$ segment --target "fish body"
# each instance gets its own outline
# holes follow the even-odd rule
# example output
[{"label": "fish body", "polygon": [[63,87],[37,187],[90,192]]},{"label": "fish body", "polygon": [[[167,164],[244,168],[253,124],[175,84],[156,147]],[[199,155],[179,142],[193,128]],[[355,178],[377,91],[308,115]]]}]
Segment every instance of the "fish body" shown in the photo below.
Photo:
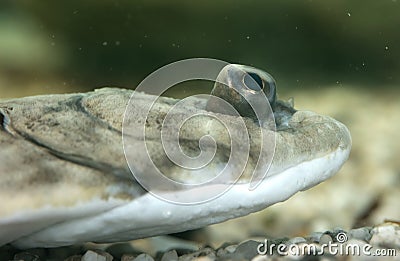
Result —
[{"label": "fish body", "polygon": [[[332,118],[311,112],[291,109],[289,103],[273,103],[285,108],[285,128],[269,128],[262,126],[254,118],[220,113],[209,110],[209,99],[194,98],[183,106],[175,109],[170,118],[171,126],[180,124],[179,119],[190,118],[180,129],[179,143],[182,151],[193,158],[200,154],[200,150],[213,151],[213,145],[217,146],[214,156],[205,169],[201,168],[192,171],[174,164],[165,152],[161,139],[164,120],[179,100],[159,96],[150,113],[143,117],[143,105],[154,97],[144,93],[136,93],[128,119],[124,116],[133,91],[116,88],[103,88],[92,92],[84,93],[37,96],[0,101],[0,112],[2,123],[0,130],[0,245],[10,243],[20,248],[53,247],[89,242],[116,242],[194,229],[251,213],[285,200],[297,192],[307,189],[325,180],[337,172],[347,159],[351,148],[351,136],[346,126]],[[161,182],[155,186],[159,191],[147,191],[132,172],[138,171],[143,174],[153,166],[147,164],[146,157],[150,157],[154,165],[169,179],[179,184],[184,182],[204,184],[181,190],[179,185],[172,189]],[[240,176],[211,183],[206,182],[225,169],[232,172],[237,166],[226,167],[230,156],[246,159]],[[191,195],[203,195],[222,186],[224,190],[214,197],[195,204],[183,204],[166,200],[157,195],[186,198]],[[254,177],[254,169],[259,165],[268,165],[266,175],[257,180],[257,186],[250,188],[249,184]],[[145,140],[147,152],[138,149],[143,141],[140,135],[133,130],[146,127]],[[267,149],[266,159],[259,157],[265,137],[274,142]],[[205,134],[214,137],[215,143],[205,143],[199,150],[199,141]],[[228,134],[220,120],[233,123]],[[229,135],[239,142],[248,139],[249,146],[240,147],[241,142],[233,143]],[[247,138],[243,136],[243,125],[248,133]],[[239,154],[243,150],[248,149],[248,155]],[[238,152],[233,151],[235,145],[242,149]],[[137,165],[131,166],[130,156]],[[236,124],[237,119],[245,125]]]}]

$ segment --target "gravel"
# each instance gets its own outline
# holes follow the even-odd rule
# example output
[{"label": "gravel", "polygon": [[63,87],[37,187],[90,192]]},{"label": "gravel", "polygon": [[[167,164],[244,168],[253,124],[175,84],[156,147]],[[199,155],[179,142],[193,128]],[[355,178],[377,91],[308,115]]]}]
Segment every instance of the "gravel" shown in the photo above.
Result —
[{"label": "gravel", "polygon": [[[400,260],[400,224],[395,222],[390,222],[371,227],[363,227],[345,231],[341,229],[333,229],[332,231],[314,232],[304,237],[282,238],[267,238],[255,240],[250,239],[238,244],[227,243],[219,248],[205,247],[189,253],[181,254],[174,249],[159,253],[153,257],[147,253],[138,253],[126,244],[116,244],[103,250],[95,249],[87,249],[75,246],[50,249],[40,249],[18,250],[8,245],[0,248],[0,254],[1,260],[17,260],[30,261],[53,260],[78,261],[111,261],[115,260],[130,261],[199,261],[230,260],[234,261],[245,260],[259,261],[274,260],[342,260],[376,260],[377,256],[372,254],[380,254],[380,261],[383,256],[385,260]],[[279,243],[286,247],[287,255],[278,251]],[[329,245],[337,247],[330,250]],[[372,255],[362,252],[368,250]],[[346,254],[346,249],[351,252]]]}]

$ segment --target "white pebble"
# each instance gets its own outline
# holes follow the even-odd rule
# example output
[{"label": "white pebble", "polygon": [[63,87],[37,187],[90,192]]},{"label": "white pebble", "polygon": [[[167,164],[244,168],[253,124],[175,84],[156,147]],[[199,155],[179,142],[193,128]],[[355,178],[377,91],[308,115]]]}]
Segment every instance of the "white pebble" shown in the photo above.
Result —
[{"label": "white pebble", "polygon": [[154,260],[150,255],[146,254],[141,254],[135,258],[134,261],[154,261]]}]

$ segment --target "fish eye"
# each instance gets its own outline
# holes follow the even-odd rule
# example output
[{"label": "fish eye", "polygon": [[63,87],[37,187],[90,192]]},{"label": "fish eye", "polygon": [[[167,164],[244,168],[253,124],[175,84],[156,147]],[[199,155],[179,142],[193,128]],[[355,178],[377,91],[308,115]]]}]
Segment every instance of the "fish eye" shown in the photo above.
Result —
[{"label": "fish eye", "polygon": [[260,76],[258,74],[250,72],[249,72],[245,74],[243,80],[244,85],[249,89],[257,92],[263,89],[264,85],[264,83]]}]

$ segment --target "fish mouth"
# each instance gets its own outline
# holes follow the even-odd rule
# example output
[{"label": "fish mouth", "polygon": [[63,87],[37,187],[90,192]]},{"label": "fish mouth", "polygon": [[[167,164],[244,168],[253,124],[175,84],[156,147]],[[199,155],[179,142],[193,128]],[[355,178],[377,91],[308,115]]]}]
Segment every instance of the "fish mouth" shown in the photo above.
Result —
[{"label": "fish mouth", "polygon": [[[337,123],[343,132],[338,135],[343,137],[337,147],[324,155],[307,160],[284,169],[274,175],[269,176],[254,190],[249,190],[248,184],[235,184],[231,189],[221,196],[211,201],[196,205],[180,205],[160,200],[148,193],[127,204],[115,208],[107,212],[91,217],[87,217],[62,223],[41,231],[35,234],[17,240],[13,244],[21,248],[28,248],[45,245],[49,247],[72,244],[78,241],[111,242],[115,242],[183,231],[205,226],[211,223],[217,223],[261,210],[276,203],[284,201],[300,191],[305,190],[322,182],[336,173],[348,158],[351,147],[350,136],[346,127],[340,123]],[[85,228],[85,233],[76,228]],[[203,193],[201,189],[192,193]],[[104,232],[98,227],[107,228]]]}]

